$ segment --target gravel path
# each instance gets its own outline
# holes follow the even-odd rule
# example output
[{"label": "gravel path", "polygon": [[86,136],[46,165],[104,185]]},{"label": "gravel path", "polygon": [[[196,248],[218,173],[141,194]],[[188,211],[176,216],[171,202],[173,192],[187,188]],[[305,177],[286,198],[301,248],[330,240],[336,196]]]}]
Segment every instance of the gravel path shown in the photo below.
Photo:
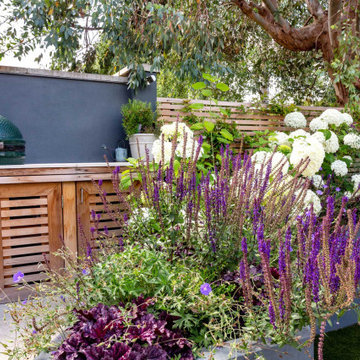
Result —
[{"label": "gravel path", "polygon": [[[5,310],[7,309],[7,305],[2,304],[1,306],[0,304],[0,343],[7,343],[14,339],[14,333],[11,332],[12,327],[11,325],[10,318],[8,314],[5,315]],[[2,354],[0,354],[0,360],[7,360],[9,356]],[[0,344],[0,352],[2,352],[3,348]]]}]

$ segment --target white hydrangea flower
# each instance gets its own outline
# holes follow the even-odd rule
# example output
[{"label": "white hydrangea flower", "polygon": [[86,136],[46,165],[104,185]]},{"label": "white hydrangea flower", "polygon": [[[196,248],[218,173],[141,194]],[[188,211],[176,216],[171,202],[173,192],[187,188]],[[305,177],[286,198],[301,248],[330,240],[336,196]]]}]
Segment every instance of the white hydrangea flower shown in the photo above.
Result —
[{"label": "white hydrangea flower", "polygon": [[[303,213],[311,208],[311,203],[314,212],[317,216],[319,214],[322,208],[320,198],[311,190],[307,190],[303,201],[304,201],[303,207],[301,213]],[[294,193],[295,196],[299,196],[301,192],[301,190],[299,190]]]},{"label": "white hydrangea flower", "polygon": [[301,112],[296,112],[293,112],[286,115],[284,121],[285,125],[294,128],[302,128],[307,126],[306,118],[304,116]]},{"label": "white hydrangea flower", "polygon": [[347,164],[343,161],[339,160],[335,160],[331,165],[331,170],[334,171],[335,175],[338,176],[343,176],[347,175],[348,171],[348,169]]},{"label": "white hydrangea flower", "polygon": [[312,138],[314,138],[321,143],[324,147],[326,153],[334,153],[338,151],[339,149],[339,141],[337,136],[334,132],[330,131],[331,135],[331,136],[327,141],[323,132],[318,131],[311,135]]},{"label": "white hydrangea flower", "polygon": [[309,126],[311,131],[314,132],[320,130],[324,130],[328,129],[329,126],[326,120],[320,117],[316,117],[310,122]]},{"label": "white hydrangea flower", "polygon": [[[158,139],[154,141],[152,150],[152,154],[156,163],[160,163],[162,160],[162,140]],[[170,161],[172,152],[172,143],[168,141],[164,141],[163,143],[164,147],[164,162],[167,163]]]},{"label": "white hydrangea flower", "polygon": [[281,167],[281,171],[284,175],[288,172],[290,164],[286,156],[280,152],[274,152],[276,153],[261,151],[259,151],[252,155],[251,159],[254,164],[255,162],[255,168],[259,170],[264,163],[264,172],[266,171],[266,167],[268,164],[271,159],[271,164],[272,170],[278,171],[276,170],[280,169],[280,165]]},{"label": "white hydrangea flower", "polygon": [[302,175],[306,177],[310,177],[316,174],[319,170],[324,160],[325,156],[325,151],[321,143],[315,139],[311,137],[307,137],[306,139],[302,138],[296,139],[293,144],[293,150],[290,156],[290,162],[294,167],[298,166],[301,162],[308,162],[308,164],[304,170],[303,169]]},{"label": "white hydrangea flower", "polygon": [[352,162],[353,162],[352,157],[347,155],[342,157],[345,159],[347,159],[351,161]]},{"label": "white hydrangea flower", "polygon": [[360,185],[360,174],[356,174],[352,176],[351,179],[354,184],[354,192],[358,190]]},{"label": "white hydrangea flower", "polygon": [[291,132],[288,137],[290,140],[290,138],[295,140],[297,138],[306,138],[311,136],[311,134],[302,129],[298,129],[298,130]]},{"label": "white hydrangea flower", "polygon": [[[187,138],[186,142],[185,153],[185,158],[190,158],[193,154],[195,157],[196,152],[198,148],[198,143],[195,138],[189,137],[191,138]],[[183,139],[177,144],[175,152],[177,156],[182,157],[184,154],[184,139]],[[201,157],[203,153],[203,148],[200,149],[199,157]]]},{"label": "white hydrangea flower", "polygon": [[285,146],[290,146],[289,140],[288,142],[289,136],[285,133],[276,131],[274,135],[270,137],[270,146],[273,150],[276,146],[287,145]]},{"label": "white hydrangea flower", "polygon": [[191,137],[192,139],[193,137],[193,132],[185,123],[179,122],[176,125],[176,122],[172,122],[174,123],[163,125],[160,130],[162,135],[164,136],[164,140],[167,141],[171,141],[174,137],[176,133],[176,127],[177,125],[177,140],[179,141],[183,139],[184,138],[184,134],[186,134],[188,139]]},{"label": "white hydrangea flower", "polygon": [[360,149],[360,136],[354,133],[348,133],[350,134],[345,135],[344,140],[344,144],[349,146],[354,149]]},{"label": "white hydrangea flower", "polygon": [[334,132],[330,131],[331,133],[331,137],[327,140],[326,140],[324,144],[324,148],[326,153],[334,153],[338,151],[339,149],[339,141],[337,136]]},{"label": "white hydrangea flower", "polygon": [[318,131],[316,132],[315,133],[311,135],[311,139],[312,138],[316,140],[324,146],[325,146],[325,140],[326,142],[325,136],[323,132]]},{"label": "white hydrangea flower", "polygon": [[337,127],[344,123],[346,121],[345,120],[342,113],[339,111],[335,109],[326,109],[320,116],[320,118],[326,121],[329,125],[332,124],[336,126]]},{"label": "white hydrangea flower", "polygon": [[345,123],[349,126],[353,124],[353,119],[351,115],[346,113],[342,113],[343,121]]},{"label": "white hydrangea flower", "polygon": [[353,195],[350,191],[346,191],[344,194],[344,196],[350,199]]},{"label": "white hydrangea flower", "polygon": [[304,207],[308,209],[312,206],[311,205],[312,203],[314,213],[317,215],[319,214],[322,208],[320,199],[313,191],[309,190],[307,190],[304,200]]},{"label": "white hydrangea flower", "polygon": [[312,176],[310,179],[312,182],[314,186],[314,187],[318,188],[323,187],[324,183],[325,184],[323,179],[321,175],[316,174]]}]

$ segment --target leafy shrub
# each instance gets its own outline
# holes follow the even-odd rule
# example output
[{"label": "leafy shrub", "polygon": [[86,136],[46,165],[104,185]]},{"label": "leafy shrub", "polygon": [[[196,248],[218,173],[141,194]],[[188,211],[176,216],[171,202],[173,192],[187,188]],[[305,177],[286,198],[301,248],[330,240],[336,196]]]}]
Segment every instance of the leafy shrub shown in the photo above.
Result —
[{"label": "leafy shrub", "polygon": [[122,123],[125,130],[128,136],[138,133],[154,133],[156,128],[155,120],[155,116],[152,110],[150,103],[146,103],[135,99],[131,100],[131,98],[128,103],[122,106],[121,112],[123,116]]},{"label": "leafy shrub", "polygon": [[53,360],[92,359],[103,359],[144,360],[151,359],[166,360],[170,358],[176,358],[180,360],[193,360],[190,342],[184,338],[180,331],[173,329],[171,317],[164,313],[157,317],[147,311],[152,302],[138,297],[132,306],[107,306],[100,304],[89,310],[74,310],[78,321],[69,329],[70,335],[53,355]]}]

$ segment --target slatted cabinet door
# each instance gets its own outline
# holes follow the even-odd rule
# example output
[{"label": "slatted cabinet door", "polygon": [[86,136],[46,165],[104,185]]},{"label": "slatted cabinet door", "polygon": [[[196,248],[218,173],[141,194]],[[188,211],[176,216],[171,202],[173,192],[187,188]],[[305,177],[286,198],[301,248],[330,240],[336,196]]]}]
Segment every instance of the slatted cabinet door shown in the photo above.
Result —
[{"label": "slatted cabinet door", "polygon": [[[78,225],[78,250],[79,254],[83,254],[86,252],[87,244],[90,243],[92,248],[94,248],[98,246],[91,233],[90,228],[96,226],[91,214],[93,209],[100,217],[98,230],[103,231],[106,225],[110,235],[116,236],[120,235],[121,231],[119,224],[115,223],[109,215],[104,211],[104,207],[97,188],[92,182],[76,182],[77,190],[77,211],[79,224]],[[110,209],[119,209],[124,210],[124,204],[121,204],[119,197],[116,194],[111,181],[104,181],[101,188],[106,191]]]},{"label": "slatted cabinet door", "polygon": [[46,184],[21,184],[0,186],[0,241],[0,286],[11,300],[25,295],[26,291],[20,292],[13,287],[13,275],[19,271],[23,272],[27,282],[32,283],[44,279],[43,266],[46,256],[52,268],[59,268],[63,266],[62,259],[51,254],[62,246],[62,226],[61,183]]}]

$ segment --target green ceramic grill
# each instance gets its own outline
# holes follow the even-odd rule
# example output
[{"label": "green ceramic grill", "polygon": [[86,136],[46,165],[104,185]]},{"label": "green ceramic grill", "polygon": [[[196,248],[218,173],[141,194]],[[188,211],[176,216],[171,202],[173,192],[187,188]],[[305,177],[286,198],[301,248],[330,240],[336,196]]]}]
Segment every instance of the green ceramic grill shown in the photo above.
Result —
[{"label": "green ceramic grill", "polygon": [[13,123],[3,116],[0,115],[0,165],[10,165],[23,164],[25,157],[25,142],[22,135],[20,131]]}]

